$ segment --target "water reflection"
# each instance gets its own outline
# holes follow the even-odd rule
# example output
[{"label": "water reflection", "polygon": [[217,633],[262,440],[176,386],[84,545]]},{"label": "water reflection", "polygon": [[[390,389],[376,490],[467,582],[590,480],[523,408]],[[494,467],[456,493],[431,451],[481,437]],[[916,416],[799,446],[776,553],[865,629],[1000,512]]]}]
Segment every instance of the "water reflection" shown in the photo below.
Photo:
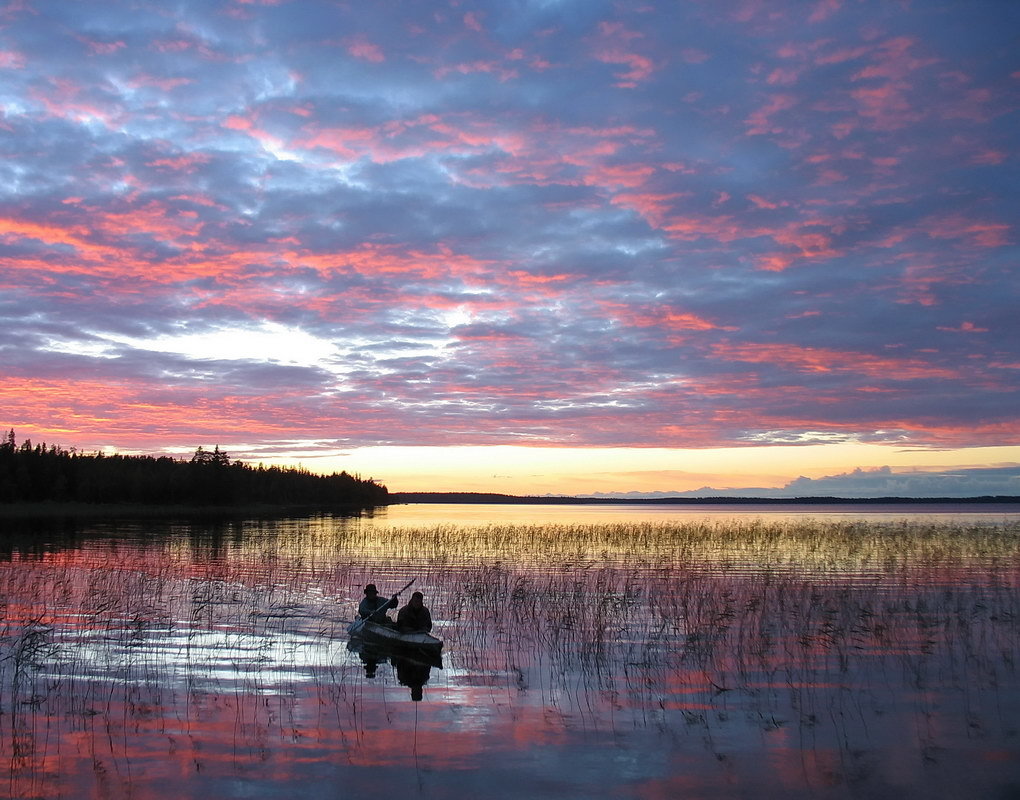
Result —
[{"label": "water reflection", "polygon": [[[0,757],[8,768],[10,797],[282,797],[394,792],[431,797],[631,797],[776,795],[793,797],[1003,795],[1016,786],[1020,749],[1020,682],[1016,661],[1020,607],[1020,528],[1014,525],[764,521],[613,524],[577,523],[396,526],[373,520],[319,518],[208,525],[156,523],[85,526],[59,546],[11,548],[0,560]],[[345,628],[367,581],[393,591],[413,577],[428,598],[447,653],[436,663],[349,640]]]},{"label": "water reflection", "polygon": [[347,649],[358,655],[365,670],[365,677],[369,679],[376,678],[380,664],[391,664],[395,669],[396,678],[399,684],[410,688],[410,699],[418,703],[424,696],[424,687],[429,681],[433,668],[443,669],[442,656],[422,651],[413,652],[363,640],[355,637],[348,642]]},{"label": "water reflection", "polygon": [[593,505],[573,504],[400,504],[378,509],[373,514],[372,524],[377,527],[413,527],[453,524],[464,526],[548,524],[607,524],[645,522],[663,523],[675,522],[768,520],[774,522],[802,521],[806,519],[831,522],[854,521],[886,522],[923,520],[932,522],[1001,524],[1008,521],[1020,521],[1020,505],[1004,503],[949,503],[777,504],[597,504]]}]

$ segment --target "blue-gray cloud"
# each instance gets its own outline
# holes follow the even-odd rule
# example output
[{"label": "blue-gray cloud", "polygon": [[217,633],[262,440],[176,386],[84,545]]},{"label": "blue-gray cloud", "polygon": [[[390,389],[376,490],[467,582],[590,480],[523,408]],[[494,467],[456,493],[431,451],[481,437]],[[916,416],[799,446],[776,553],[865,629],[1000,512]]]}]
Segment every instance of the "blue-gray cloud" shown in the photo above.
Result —
[{"label": "blue-gray cloud", "polygon": [[883,498],[892,497],[911,498],[1020,497],[1020,465],[1007,466],[924,471],[914,470],[894,470],[888,466],[871,469],[856,469],[851,472],[817,478],[798,477],[781,488],[745,487],[717,489],[706,486],[694,491],[672,492],[667,491],[598,493],[591,496],[600,498],[659,499],[672,497],[689,498],[781,498],[785,499],[829,497],[838,498]]},{"label": "blue-gray cloud", "polygon": [[[110,440],[134,450],[196,440],[196,433],[226,426],[237,442],[279,442],[441,444],[533,441],[577,445],[694,446],[844,440],[945,447],[1018,442],[1017,125],[1020,77],[1013,55],[1017,11],[990,0],[965,4],[648,2],[465,3],[185,2],[178,3],[13,4],[0,18],[0,422],[31,435],[59,430],[70,446]],[[269,330],[294,332],[295,346],[322,350],[316,362],[213,345]],[[204,354],[166,343],[185,334],[212,343]]]}]

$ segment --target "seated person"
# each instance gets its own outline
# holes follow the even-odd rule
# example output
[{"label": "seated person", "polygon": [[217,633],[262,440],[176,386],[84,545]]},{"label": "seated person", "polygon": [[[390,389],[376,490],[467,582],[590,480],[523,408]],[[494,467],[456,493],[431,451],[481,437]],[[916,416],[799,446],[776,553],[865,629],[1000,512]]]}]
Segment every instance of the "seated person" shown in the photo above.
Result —
[{"label": "seated person", "polygon": [[397,618],[397,629],[402,632],[430,632],[433,625],[429,609],[423,605],[423,593],[415,591],[412,595],[408,603],[399,610]]},{"label": "seated person", "polygon": [[360,603],[358,613],[362,619],[367,619],[373,622],[383,624],[392,624],[392,620],[385,614],[388,609],[397,607],[398,603],[396,596],[386,599],[379,597],[375,584],[368,584],[364,590],[365,596]]}]

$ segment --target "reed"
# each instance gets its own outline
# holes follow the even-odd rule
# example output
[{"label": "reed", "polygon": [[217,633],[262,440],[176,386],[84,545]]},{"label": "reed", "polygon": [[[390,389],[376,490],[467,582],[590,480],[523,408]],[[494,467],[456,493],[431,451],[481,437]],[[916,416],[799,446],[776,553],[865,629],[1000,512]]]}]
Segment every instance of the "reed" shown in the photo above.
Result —
[{"label": "reed", "polygon": [[[12,717],[0,730],[0,747],[28,753],[37,715],[85,721],[120,713],[142,728],[154,722],[177,729],[206,703],[230,700],[239,715],[238,728],[256,739],[272,726],[281,737],[295,722],[292,700],[310,685],[343,730],[357,730],[364,677],[360,665],[345,649],[345,629],[366,582],[396,588],[415,576],[447,644],[448,667],[517,695],[537,689],[550,707],[565,704],[589,712],[603,702],[623,702],[646,723],[705,725],[717,697],[740,697],[760,714],[763,727],[779,723],[782,709],[795,702],[802,725],[817,717],[821,686],[839,685],[854,703],[874,695],[877,670],[896,691],[918,691],[934,683],[973,688],[1017,684],[1015,651],[1020,622],[1020,525],[999,525],[720,522],[618,525],[499,525],[385,529],[329,517],[200,527],[163,523],[161,528],[115,525],[72,549],[12,553],[0,565],[0,594],[6,607],[0,634],[0,711]],[[254,697],[275,699],[257,707]]]}]

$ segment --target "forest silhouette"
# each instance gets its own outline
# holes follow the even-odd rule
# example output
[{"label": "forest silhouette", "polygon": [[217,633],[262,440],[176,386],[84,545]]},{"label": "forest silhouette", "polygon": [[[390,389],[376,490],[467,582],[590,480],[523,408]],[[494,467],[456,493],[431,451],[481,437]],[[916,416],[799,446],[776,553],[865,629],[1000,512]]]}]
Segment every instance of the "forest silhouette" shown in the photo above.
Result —
[{"label": "forest silhouette", "polygon": [[199,446],[190,460],[149,456],[86,454],[43,443],[33,446],[29,439],[17,444],[13,429],[0,442],[0,503],[61,503],[211,506],[278,505],[306,505],[368,508],[389,503],[386,486],[342,472],[323,476],[299,467],[253,466],[231,459],[217,445],[211,452]]}]

